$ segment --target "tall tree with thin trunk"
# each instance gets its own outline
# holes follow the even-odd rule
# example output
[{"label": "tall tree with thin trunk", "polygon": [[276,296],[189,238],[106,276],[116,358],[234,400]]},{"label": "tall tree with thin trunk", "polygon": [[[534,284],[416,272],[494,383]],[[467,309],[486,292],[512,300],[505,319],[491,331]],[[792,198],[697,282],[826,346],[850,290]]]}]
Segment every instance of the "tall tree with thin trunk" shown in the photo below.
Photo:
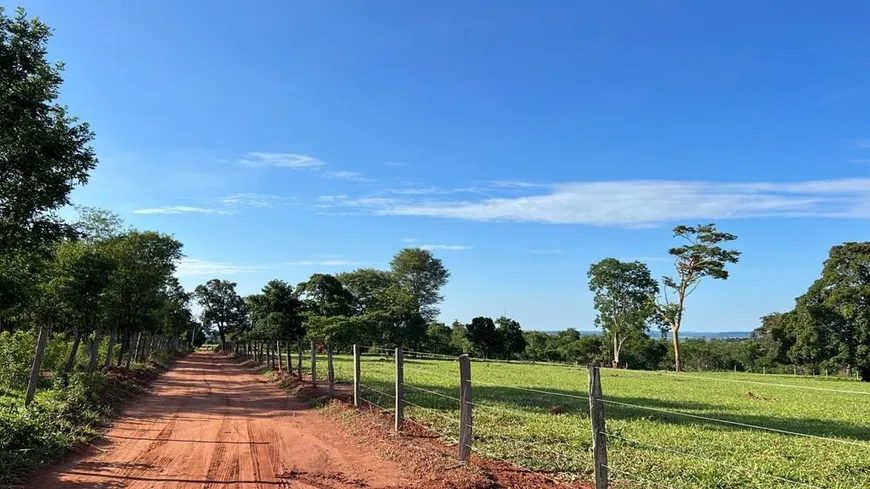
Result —
[{"label": "tall tree with thin trunk", "polygon": [[629,338],[643,336],[649,328],[649,320],[655,313],[655,307],[652,298],[660,292],[658,285],[646,264],[638,261],[630,262],[623,262],[614,258],[607,258],[590,266],[588,273],[590,290],[593,294],[594,307],[598,312],[595,322],[605,332],[612,344],[612,364],[614,368],[619,367],[621,350],[625,341]]},{"label": "tall tree with thin trunk", "polygon": [[226,350],[227,334],[239,331],[247,322],[247,309],[244,299],[235,292],[236,283],[225,280],[213,279],[204,284],[195,287],[194,296],[202,307],[202,321],[204,325],[212,325],[217,326],[221,341],[222,350]]},{"label": "tall tree with thin trunk", "polygon": [[715,224],[692,226],[679,225],[673,229],[674,237],[684,239],[687,243],[669,250],[669,254],[675,258],[675,276],[663,276],[662,283],[664,288],[662,297],[656,302],[656,308],[661,320],[669,326],[672,334],[676,372],[683,370],[680,355],[679,333],[684,315],[686,298],[693,293],[705,277],[721,280],[726,280],[730,275],[725,265],[738,263],[741,252],[722,248],[719,244],[731,242],[737,239],[735,235],[718,231]]}]

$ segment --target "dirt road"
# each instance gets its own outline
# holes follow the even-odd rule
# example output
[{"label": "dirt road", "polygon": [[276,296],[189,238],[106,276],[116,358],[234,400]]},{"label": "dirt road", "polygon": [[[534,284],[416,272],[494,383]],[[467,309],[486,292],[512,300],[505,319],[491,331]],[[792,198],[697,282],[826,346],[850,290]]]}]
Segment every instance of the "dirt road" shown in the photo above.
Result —
[{"label": "dirt road", "polygon": [[197,353],[180,360],[156,382],[152,392],[126,411],[106,434],[107,443],[92,449],[85,455],[60,466],[49,468],[27,487],[34,489],[131,488],[146,489],[229,488],[246,489],[280,487],[304,489],[324,489],[410,487],[417,485],[404,478],[398,464],[382,460],[320,414],[310,409],[305,401],[288,395],[263,378],[215,354]]}]

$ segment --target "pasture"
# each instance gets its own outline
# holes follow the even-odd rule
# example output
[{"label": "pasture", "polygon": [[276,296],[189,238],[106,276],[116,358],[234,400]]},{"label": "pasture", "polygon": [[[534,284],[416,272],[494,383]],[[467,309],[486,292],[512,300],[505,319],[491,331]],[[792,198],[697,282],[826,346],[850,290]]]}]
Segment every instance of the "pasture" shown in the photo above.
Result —
[{"label": "pasture", "polygon": [[[843,379],[733,373],[673,373],[602,369],[611,477],[614,487],[641,488],[778,488],[817,487],[841,489],[870,487],[870,385]],[[586,367],[472,362],[474,452],[511,461],[526,468],[553,473],[559,478],[591,480],[591,432],[588,411]],[[406,416],[431,428],[448,441],[456,442],[458,425],[458,361],[405,358]],[[364,399],[386,408],[393,407],[394,367],[392,359],[382,355],[363,355],[361,368]],[[352,357],[340,355],[335,358],[336,379],[350,382],[353,375]],[[319,377],[325,376],[326,358],[318,357]]]}]

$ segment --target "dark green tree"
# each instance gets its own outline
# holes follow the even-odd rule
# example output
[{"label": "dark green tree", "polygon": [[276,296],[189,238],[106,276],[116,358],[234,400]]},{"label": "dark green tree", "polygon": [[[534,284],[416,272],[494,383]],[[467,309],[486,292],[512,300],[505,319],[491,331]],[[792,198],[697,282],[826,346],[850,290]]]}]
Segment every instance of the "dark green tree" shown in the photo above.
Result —
[{"label": "dark green tree", "polygon": [[440,290],[446,284],[449,277],[449,272],[443,265],[440,259],[436,258],[430,251],[419,248],[406,248],[397,253],[391,262],[391,273],[398,291],[393,294],[393,299],[400,295],[404,297],[410,313],[415,313],[422,317],[425,323],[435,320],[439,312],[437,306],[443,299]]},{"label": "dark green tree", "polygon": [[614,368],[619,367],[621,350],[625,341],[632,337],[644,336],[648,330],[650,319],[656,312],[653,299],[659,292],[658,283],[653,279],[648,267],[642,261],[623,262],[614,258],[607,258],[590,266],[588,271],[589,289],[593,294],[593,304],[598,313],[595,320],[596,325],[602,329],[612,345],[612,364]]},{"label": "dark green tree", "polygon": [[213,326],[217,327],[223,351],[227,346],[227,336],[232,334],[241,333],[247,324],[248,313],[245,301],[235,290],[237,283],[226,280],[212,279],[207,282],[196,287],[194,292],[194,296],[202,308],[202,322],[205,327]]},{"label": "dark green tree", "polygon": [[47,47],[51,34],[51,29],[37,18],[28,19],[23,9],[18,9],[15,17],[8,17],[0,6],[0,252],[5,253],[15,249],[33,249],[72,233],[72,228],[61,220],[54,211],[69,204],[69,195],[75,186],[86,183],[90,172],[98,162],[90,143],[94,136],[86,124],[69,115],[66,107],[57,102],[62,81],[63,63],[48,61]]},{"label": "dark green tree", "polygon": [[496,328],[496,332],[498,335],[498,350],[504,359],[509,359],[518,354],[522,353],[526,347],[526,341],[519,323],[512,319],[502,316],[495,320]]},{"label": "dark green tree", "polygon": [[332,275],[319,273],[311,276],[308,280],[297,285],[296,291],[302,301],[303,307],[306,313],[327,317],[334,316],[350,316],[353,311],[353,304],[354,298],[336,277]]},{"label": "dark green tree", "polygon": [[729,275],[725,265],[738,263],[741,254],[739,251],[724,249],[719,245],[738,239],[735,235],[718,231],[715,224],[693,226],[676,226],[673,231],[675,237],[681,238],[688,243],[670,249],[669,254],[675,258],[675,276],[663,278],[664,291],[660,301],[656,303],[656,308],[662,322],[669,324],[672,335],[676,371],[681,371],[682,367],[680,355],[679,333],[684,315],[686,298],[694,291],[705,277],[726,281]]},{"label": "dark green tree", "polygon": [[501,345],[501,338],[496,329],[494,321],[488,317],[475,317],[466,327],[468,340],[476,351],[484,358],[489,358],[493,353],[497,353],[500,349]]}]

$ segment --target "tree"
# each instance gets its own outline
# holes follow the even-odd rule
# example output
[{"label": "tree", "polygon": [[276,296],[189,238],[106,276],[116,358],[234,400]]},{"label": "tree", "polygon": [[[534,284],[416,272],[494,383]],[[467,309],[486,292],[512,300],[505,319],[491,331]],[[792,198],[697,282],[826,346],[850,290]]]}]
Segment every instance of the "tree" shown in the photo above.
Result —
[{"label": "tree", "polygon": [[308,281],[297,284],[297,293],[302,299],[303,308],[307,312],[323,316],[349,316],[352,311],[353,296],[347,291],[339,280],[333,275],[317,273],[311,276]]},{"label": "tree", "polygon": [[593,294],[594,307],[599,312],[594,322],[605,332],[612,344],[612,366],[618,369],[620,362],[620,352],[625,341],[630,337],[643,336],[649,328],[649,318],[655,314],[655,307],[651,298],[659,293],[658,283],[652,278],[649,268],[645,264],[638,261],[630,262],[623,262],[614,258],[607,258],[590,266],[588,273],[590,290]]},{"label": "tree", "polygon": [[443,323],[435,322],[428,325],[426,332],[426,338],[423,344],[423,351],[440,354],[452,354],[457,352],[452,345],[452,329]]},{"label": "tree", "polygon": [[361,268],[353,271],[337,274],[336,278],[353,297],[352,304],[354,315],[364,315],[370,312],[383,309],[386,305],[387,299],[387,291],[396,284],[390,272],[371,268]]},{"label": "tree", "polygon": [[466,327],[468,339],[473,347],[481,354],[483,358],[489,358],[489,355],[500,350],[500,337],[495,328],[495,324],[491,318],[487,317],[475,317]]},{"label": "tree", "polygon": [[444,299],[439,290],[447,283],[450,274],[439,259],[435,257],[430,251],[419,248],[406,248],[397,253],[391,262],[391,273],[399,292],[406,295],[411,312],[419,314],[426,322],[432,322],[437,316],[439,311],[436,305]]},{"label": "tree", "polygon": [[828,259],[824,263],[821,277],[813,283],[805,294],[797,298],[795,308],[767,327],[771,335],[781,338],[781,343],[788,348],[787,355],[794,363],[809,364],[822,367],[844,368],[848,371],[857,367],[863,380],[870,382],[870,242],[848,242],[831,248]]},{"label": "tree", "polygon": [[0,6],[0,248],[4,253],[14,249],[33,249],[71,234],[72,229],[54,213],[69,203],[69,195],[75,186],[86,183],[90,172],[97,164],[95,153],[89,145],[94,136],[86,123],[80,123],[68,114],[66,107],[57,103],[62,77],[63,63],[50,63],[47,58],[47,47],[51,34],[50,28],[37,19],[28,20],[23,9],[18,9],[14,18],[6,17],[4,8]]},{"label": "tree", "polygon": [[495,323],[497,328],[499,353],[503,356],[504,359],[509,359],[516,354],[522,353],[526,347],[526,341],[519,323],[512,319],[503,316],[496,319]]},{"label": "tree", "polygon": [[291,286],[282,280],[271,280],[262,290],[260,294],[249,296],[246,300],[249,309],[254,330],[258,332],[260,336],[273,340],[286,339],[296,339],[304,336],[301,313],[302,303]]},{"label": "tree", "polygon": [[235,288],[237,284],[228,280],[212,279],[207,282],[196,287],[193,295],[202,307],[202,321],[204,325],[213,325],[217,327],[220,338],[222,349],[226,350],[227,339],[228,334],[239,332],[244,328],[247,318],[247,310],[245,302],[236,292]]},{"label": "tree", "polygon": [[[676,275],[672,277],[663,277],[664,294],[660,302],[656,302],[656,309],[662,321],[670,326],[673,339],[675,368],[679,372],[682,368],[679,344],[679,333],[685,309],[685,300],[698,286],[705,277],[726,281],[729,275],[725,265],[738,263],[741,252],[725,249],[718,245],[738,239],[735,235],[717,231],[715,224],[693,226],[678,225],[673,230],[674,236],[686,240],[687,244],[670,249],[669,254],[675,258]],[[672,292],[673,297],[669,297],[668,290]]]}]

